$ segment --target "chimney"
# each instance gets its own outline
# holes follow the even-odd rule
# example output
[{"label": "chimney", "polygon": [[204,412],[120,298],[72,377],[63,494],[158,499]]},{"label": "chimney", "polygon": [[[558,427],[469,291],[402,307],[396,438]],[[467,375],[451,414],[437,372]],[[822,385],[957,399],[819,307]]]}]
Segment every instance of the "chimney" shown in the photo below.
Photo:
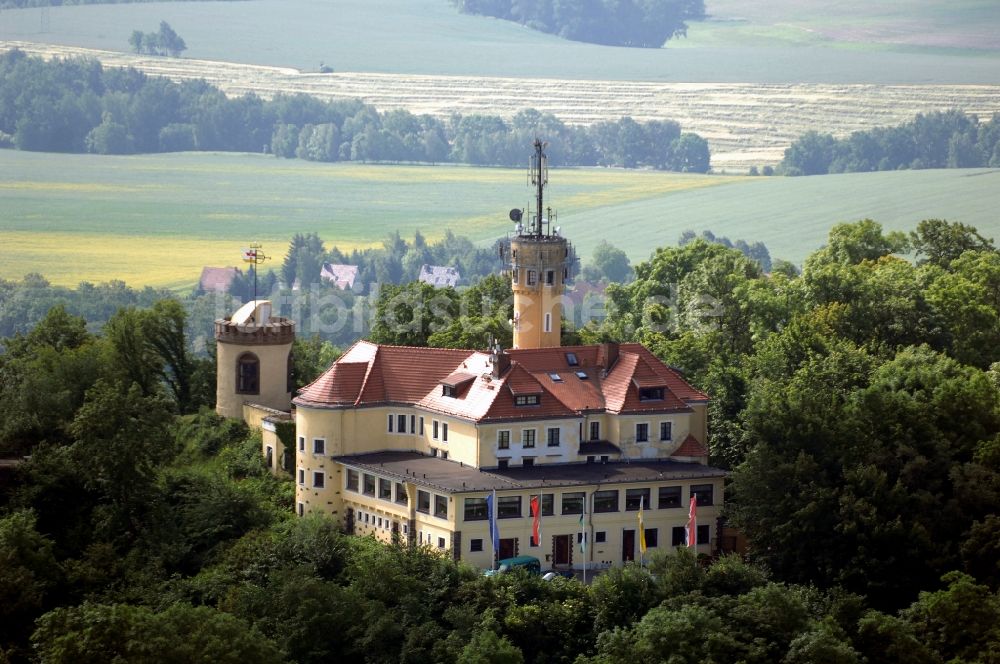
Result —
[{"label": "chimney", "polygon": [[502,349],[498,342],[493,346],[491,354],[492,377],[498,379],[507,371],[511,363],[509,355]]},{"label": "chimney", "polygon": [[619,344],[616,342],[605,342],[599,345],[597,363],[603,370],[606,374],[611,371],[619,356]]}]

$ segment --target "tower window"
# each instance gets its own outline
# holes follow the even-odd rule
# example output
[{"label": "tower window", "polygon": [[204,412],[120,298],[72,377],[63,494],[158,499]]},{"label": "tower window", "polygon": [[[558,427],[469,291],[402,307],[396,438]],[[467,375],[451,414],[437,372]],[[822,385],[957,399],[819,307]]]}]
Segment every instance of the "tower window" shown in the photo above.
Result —
[{"label": "tower window", "polygon": [[548,285],[554,285],[554,274],[555,274],[553,270],[547,270],[545,274],[545,283]]},{"label": "tower window", "polygon": [[518,284],[519,282],[519,269],[515,267],[512,271],[512,280],[514,284]]},{"label": "tower window", "polygon": [[527,285],[531,286],[537,284],[537,272],[534,270],[527,270]]},{"label": "tower window", "polygon": [[236,392],[242,394],[259,394],[259,361],[256,355],[252,353],[245,353],[240,355],[237,361],[237,371]]}]

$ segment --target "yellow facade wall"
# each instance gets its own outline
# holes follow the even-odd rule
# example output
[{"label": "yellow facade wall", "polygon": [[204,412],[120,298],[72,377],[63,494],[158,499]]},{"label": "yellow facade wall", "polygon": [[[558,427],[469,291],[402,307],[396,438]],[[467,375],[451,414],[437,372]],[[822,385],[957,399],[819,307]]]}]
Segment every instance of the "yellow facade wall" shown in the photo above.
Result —
[{"label": "yellow facade wall", "polygon": [[[288,362],[292,344],[279,344],[247,345],[221,341],[217,342],[217,383],[216,412],[223,417],[238,418],[243,417],[243,403],[248,402],[258,404],[281,411],[288,411],[291,403],[291,394],[288,390]],[[237,394],[237,360],[245,353],[253,353],[259,361],[258,394]]]}]

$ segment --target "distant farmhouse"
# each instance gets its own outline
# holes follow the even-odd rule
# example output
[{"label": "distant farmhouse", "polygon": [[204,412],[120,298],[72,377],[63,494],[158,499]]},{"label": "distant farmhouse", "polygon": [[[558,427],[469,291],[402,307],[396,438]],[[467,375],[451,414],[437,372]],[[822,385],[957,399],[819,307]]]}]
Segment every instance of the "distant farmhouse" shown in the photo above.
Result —
[{"label": "distant farmhouse", "polygon": [[321,280],[337,287],[343,290],[353,289],[359,271],[359,267],[355,265],[324,263],[321,272]]},{"label": "distant farmhouse", "polygon": [[215,292],[228,292],[233,281],[240,272],[236,267],[212,267],[204,266],[199,283],[200,290],[206,293]]},{"label": "distant farmhouse", "polygon": [[455,287],[461,277],[459,271],[455,268],[451,267],[430,265],[422,265],[418,279],[421,282],[437,287]]},{"label": "distant farmhouse", "polygon": [[[514,295],[513,348],[457,349],[391,346],[359,341],[293,399],[289,368],[295,324],[272,314],[269,301],[252,302],[214,325],[218,349],[217,413],[244,420],[262,430],[262,452],[272,472],[290,472],[296,481],[295,510],[299,516],[314,512],[333,515],[348,533],[430,547],[484,569],[495,565],[495,560],[521,555],[537,556],[546,566],[581,570],[621,565],[651,552],[685,546],[702,555],[721,550],[720,526],[726,471],[707,465],[708,397],[639,343],[561,346],[562,305],[571,252],[568,241],[536,216],[510,240],[508,271]],[[453,284],[459,277],[454,269],[429,284]],[[544,158],[540,142],[535,144],[538,163]]]}]

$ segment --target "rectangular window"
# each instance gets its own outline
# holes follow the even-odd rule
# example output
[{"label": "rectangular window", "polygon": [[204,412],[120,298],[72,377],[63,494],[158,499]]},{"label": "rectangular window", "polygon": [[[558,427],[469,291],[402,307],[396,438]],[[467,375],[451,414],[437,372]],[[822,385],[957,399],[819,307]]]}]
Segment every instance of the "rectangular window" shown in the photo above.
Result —
[{"label": "rectangular window", "polygon": [[475,521],[486,520],[489,518],[486,498],[464,498],[464,521]]},{"label": "rectangular window", "polygon": [[589,426],[590,430],[590,441],[596,441],[600,439],[600,422],[596,421],[592,421]]},{"label": "rectangular window", "polygon": [[691,495],[697,495],[697,506],[700,507],[713,505],[714,498],[713,493],[715,487],[711,484],[706,484],[702,485],[691,485],[690,490]]},{"label": "rectangular window", "polygon": [[579,362],[577,356],[572,352],[567,352],[565,355],[567,362],[568,366],[578,366]]},{"label": "rectangular window", "polygon": [[403,434],[401,433],[406,433],[406,420],[407,418],[405,414],[397,415],[397,432]]},{"label": "rectangular window", "polygon": [[439,518],[446,519],[448,518],[448,499],[446,496],[434,495],[434,516]]},{"label": "rectangular window", "polygon": [[635,438],[636,442],[648,442],[648,430],[649,426],[648,423],[637,423],[635,426]]},{"label": "rectangular window", "polygon": [[303,485],[305,484],[305,473],[304,469],[298,469],[298,484]]},{"label": "rectangular window", "polygon": [[483,539],[479,538],[470,539],[470,552],[479,552],[483,551]]},{"label": "rectangular window", "polygon": [[710,525],[697,525],[697,544],[710,544]]},{"label": "rectangular window", "polygon": [[497,514],[498,518],[521,518],[521,496],[498,496],[497,501]]},{"label": "rectangular window", "polygon": [[375,493],[376,484],[376,480],[375,476],[368,474],[364,474],[363,479],[363,494],[374,497]]},{"label": "rectangular window", "polygon": [[546,285],[554,285],[554,274],[555,274],[553,270],[547,270],[545,274],[545,281]]},{"label": "rectangular window", "polygon": [[387,431],[391,433],[394,431],[394,423],[395,419],[394,415],[390,414],[387,417]]},{"label": "rectangular window", "polygon": [[389,479],[379,478],[378,483],[378,488],[379,492],[378,497],[383,500],[390,501],[392,500],[392,483]]},{"label": "rectangular window", "polygon": [[402,483],[397,482],[395,485],[395,503],[402,505],[408,505],[408,497],[405,485]]},{"label": "rectangular window", "polygon": [[593,505],[593,510],[595,513],[606,512],[615,512],[619,511],[619,490],[602,490],[594,492]]},{"label": "rectangular window", "polygon": [[411,434],[415,434],[416,432],[415,421],[415,415],[410,415],[409,430]]},{"label": "rectangular window", "polygon": [[530,467],[534,466],[535,459],[532,457],[526,457],[522,458],[522,466],[525,467]]},{"label": "rectangular window", "polygon": [[547,433],[547,447],[558,447],[560,444],[560,428],[548,428]]},{"label": "rectangular window", "polygon": [[679,486],[662,486],[658,488],[658,509],[669,509],[682,507],[682,488]]},{"label": "rectangular window", "polygon": [[274,461],[274,450],[272,446],[268,445],[266,448],[266,457],[265,461],[268,468],[272,468]]},{"label": "rectangular window", "polygon": [[440,537],[438,539],[438,548],[440,549],[444,549],[446,545],[446,541],[444,538]]},{"label": "rectangular window", "polygon": [[448,385],[442,385],[442,396],[446,397],[450,397],[454,398],[456,396],[455,387]]},{"label": "rectangular window", "polygon": [[545,313],[544,318],[544,332],[551,332],[552,330],[551,313]]},{"label": "rectangular window", "polygon": [[537,272],[534,270],[527,270],[527,285],[531,286],[536,284],[537,280]]},{"label": "rectangular window", "polygon": [[444,422],[442,424],[442,442],[448,442],[448,423]]},{"label": "rectangular window", "polygon": [[424,418],[422,415],[419,419],[419,435],[423,436],[424,434]]},{"label": "rectangular window", "polygon": [[606,531],[595,531],[595,543],[606,543]]},{"label": "rectangular window", "polygon": [[519,282],[519,274],[520,270],[516,268],[512,270],[512,280],[514,284],[518,284]]},{"label": "rectangular window", "polygon": [[313,454],[321,455],[325,454],[325,439],[317,438],[314,441],[314,445]]},{"label": "rectangular window", "polygon": [[554,515],[554,494],[542,494],[542,501],[541,499],[542,507],[541,512],[542,516],[550,516]]},{"label": "rectangular window", "polygon": [[429,492],[421,490],[418,490],[417,495],[418,500],[416,508],[417,511],[422,513],[429,514],[430,512],[431,496]]},{"label": "rectangular window", "polygon": [[570,514],[583,514],[585,492],[567,492],[562,494],[561,514],[565,515]]},{"label": "rectangular window", "polygon": [[664,389],[661,387],[651,387],[647,388],[639,388],[639,395],[640,401],[663,400],[664,396]]},{"label": "rectangular window", "polygon": [[360,473],[356,470],[348,469],[346,473],[346,489],[351,491],[358,492],[360,483]]},{"label": "rectangular window", "polygon": [[299,502],[297,505],[298,515],[300,517],[304,515],[304,503]]},{"label": "rectangular window", "polygon": [[672,422],[660,422],[660,441],[667,441],[671,440],[672,436]]},{"label": "rectangular window", "polygon": [[671,545],[676,547],[686,545],[686,528],[682,526],[674,526],[672,529]]},{"label": "rectangular window", "polygon": [[645,540],[647,548],[654,548],[658,546],[658,529],[654,528],[645,529]]},{"label": "rectangular window", "polygon": [[539,405],[539,395],[521,395],[516,397],[515,398],[515,405],[518,406]]},{"label": "rectangular window", "polygon": [[643,488],[641,489],[626,489],[626,511],[638,511],[641,504],[644,509],[650,509],[651,505],[650,500],[650,488]]},{"label": "rectangular window", "polygon": [[383,526],[383,521],[382,517],[378,517],[377,519],[377,523],[376,525],[380,528],[384,527]]},{"label": "rectangular window", "polygon": [[305,452],[305,437],[303,436],[299,436],[298,439],[298,447],[299,451],[304,452]]},{"label": "rectangular window", "polygon": [[439,439],[439,422],[436,420],[432,420],[432,437],[435,441]]},{"label": "rectangular window", "polygon": [[535,439],[536,431],[533,429],[523,429],[522,432],[522,448],[535,448]]},{"label": "rectangular window", "polygon": [[502,430],[498,432],[498,449],[502,450],[506,450],[510,448],[510,430]]},{"label": "rectangular window", "polygon": [[509,460],[507,459],[498,459],[498,469],[507,469],[509,466]]},{"label": "rectangular window", "polygon": [[448,451],[446,450],[442,450],[441,453],[441,458],[443,459],[447,459],[448,457]]}]

